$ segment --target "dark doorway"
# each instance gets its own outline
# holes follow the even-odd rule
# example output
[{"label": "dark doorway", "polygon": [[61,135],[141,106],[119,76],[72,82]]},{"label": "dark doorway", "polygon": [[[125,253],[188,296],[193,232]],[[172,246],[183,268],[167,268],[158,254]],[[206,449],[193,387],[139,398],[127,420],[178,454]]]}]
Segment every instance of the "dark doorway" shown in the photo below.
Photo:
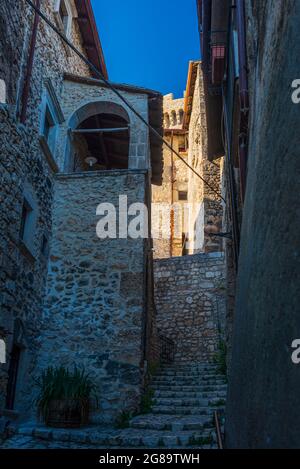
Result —
[{"label": "dark doorway", "polygon": [[13,411],[15,401],[16,389],[18,373],[19,366],[21,353],[21,348],[15,344],[12,349],[9,368],[8,377],[7,395],[6,400],[6,408]]},{"label": "dark doorway", "polygon": [[77,158],[74,169],[86,170],[87,158],[90,158],[93,163],[93,170],[101,170],[128,169],[129,145],[129,129],[128,122],[123,118],[119,116],[110,114],[99,114],[90,117],[81,123],[79,127],[74,132],[76,139],[75,145]]}]

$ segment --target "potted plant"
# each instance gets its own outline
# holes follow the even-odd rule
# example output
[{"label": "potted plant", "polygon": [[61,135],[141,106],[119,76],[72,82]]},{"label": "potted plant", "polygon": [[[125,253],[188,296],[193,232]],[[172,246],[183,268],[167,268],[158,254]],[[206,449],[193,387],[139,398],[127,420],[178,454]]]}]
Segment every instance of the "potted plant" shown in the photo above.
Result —
[{"label": "potted plant", "polygon": [[47,426],[61,428],[77,428],[87,424],[89,420],[90,400],[92,398],[98,399],[95,395],[95,386],[92,382],[88,374],[82,369],[78,369],[75,365],[73,373],[64,367],[50,367],[46,369],[38,380],[37,384],[40,390],[37,400],[38,412],[40,418],[42,418]]}]

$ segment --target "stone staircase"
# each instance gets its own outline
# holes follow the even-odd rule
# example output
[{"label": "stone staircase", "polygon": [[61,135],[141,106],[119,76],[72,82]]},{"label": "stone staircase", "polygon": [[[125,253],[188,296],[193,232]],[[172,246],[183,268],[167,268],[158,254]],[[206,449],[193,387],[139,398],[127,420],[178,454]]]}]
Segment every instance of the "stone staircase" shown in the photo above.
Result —
[{"label": "stone staircase", "polygon": [[153,379],[150,388],[153,394],[151,411],[147,414],[136,416],[129,421],[129,428],[120,430],[109,428],[101,428],[93,427],[77,430],[59,430],[28,424],[10,430],[11,437],[7,441],[0,445],[1,448],[34,448],[38,449],[73,448],[182,448],[213,449],[217,448],[216,432],[214,418],[214,410],[224,411],[227,385],[224,376],[218,373],[216,366],[210,364],[174,365],[164,366]]},{"label": "stone staircase", "polygon": [[216,448],[217,444],[214,417],[214,410],[224,411],[227,387],[225,377],[217,372],[216,366],[209,364],[175,365],[164,366],[152,381],[151,388],[154,394],[151,413],[133,418],[130,423],[130,428],[139,430],[145,446],[179,447]]}]

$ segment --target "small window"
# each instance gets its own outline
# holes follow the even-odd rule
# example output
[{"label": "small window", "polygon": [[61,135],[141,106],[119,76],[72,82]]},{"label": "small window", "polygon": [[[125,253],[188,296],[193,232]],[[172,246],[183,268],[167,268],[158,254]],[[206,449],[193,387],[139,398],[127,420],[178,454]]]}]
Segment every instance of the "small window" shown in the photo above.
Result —
[{"label": "small window", "polygon": [[59,15],[61,22],[63,26],[63,30],[66,34],[67,33],[68,27],[69,16],[68,13],[65,2],[66,1],[62,0],[60,2],[59,11]]},{"label": "small window", "polygon": [[57,166],[54,158],[55,156],[56,142],[59,131],[59,126],[65,120],[54,88],[49,78],[45,82],[45,90],[43,96],[41,107],[40,134],[40,143],[43,151],[49,163],[53,169],[57,171]]},{"label": "small window", "polygon": [[8,373],[7,395],[6,398],[6,408],[9,410],[13,410],[14,408],[16,393],[18,375],[21,355],[21,349],[18,345],[14,344],[10,356],[10,363]]},{"label": "small window", "polygon": [[178,194],[178,200],[183,201],[187,201],[188,199],[188,192],[184,191],[179,191]]},{"label": "small window", "polygon": [[28,234],[28,227],[30,220],[30,219],[32,212],[32,208],[29,203],[26,199],[24,199],[22,209],[21,221],[20,230],[20,240],[25,241]]},{"label": "small window", "polygon": [[171,124],[172,126],[176,126],[177,124],[177,119],[176,112],[174,111],[172,111],[171,116]]},{"label": "small window", "polygon": [[2,79],[0,79],[0,104],[5,104],[7,99],[6,92],[6,82]]},{"label": "small window", "polygon": [[47,257],[48,253],[48,240],[46,236],[44,235],[43,234],[42,240],[41,251],[43,256]]}]

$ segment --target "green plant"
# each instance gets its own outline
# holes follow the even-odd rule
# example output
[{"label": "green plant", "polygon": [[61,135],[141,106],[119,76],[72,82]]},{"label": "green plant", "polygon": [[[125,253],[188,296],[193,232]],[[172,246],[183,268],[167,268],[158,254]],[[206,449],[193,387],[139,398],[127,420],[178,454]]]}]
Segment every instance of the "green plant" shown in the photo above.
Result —
[{"label": "green plant", "polygon": [[95,392],[97,387],[92,382],[89,375],[83,370],[75,366],[73,372],[69,371],[66,367],[49,367],[44,371],[39,379],[37,379],[36,383],[40,390],[37,400],[38,413],[46,422],[49,415],[49,410],[51,402],[65,400],[75,401],[79,403],[82,416],[87,414],[90,399],[93,398],[98,402]]},{"label": "green plant", "polygon": [[218,372],[226,376],[227,374],[227,364],[226,360],[227,356],[227,346],[225,342],[226,341],[220,340],[219,345],[219,349],[217,353],[215,354],[214,358],[214,362],[217,366]]},{"label": "green plant", "polygon": [[129,428],[130,424],[130,421],[133,416],[133,413],[129,411],[122,411],[118,416],[116,420],[116,424],[115,424],[117,429],[124,429]]},{"label": "green plant", "polygon": [[199,446],[210,445],[213,443],[213,439],[211,435],[210,435],[206,437],[197,437],[194,435],[190,438],[189,443],[190,445],[195,446]]},{"label": "green plant", "polygon": [[150,389],[148,389],[142,397],[141,402],[141,413],[143,414],[147,414],[151,412],[152,408],[152,407],[155,403],[155,400],[153,399],[154,395],[154,390]]}]

